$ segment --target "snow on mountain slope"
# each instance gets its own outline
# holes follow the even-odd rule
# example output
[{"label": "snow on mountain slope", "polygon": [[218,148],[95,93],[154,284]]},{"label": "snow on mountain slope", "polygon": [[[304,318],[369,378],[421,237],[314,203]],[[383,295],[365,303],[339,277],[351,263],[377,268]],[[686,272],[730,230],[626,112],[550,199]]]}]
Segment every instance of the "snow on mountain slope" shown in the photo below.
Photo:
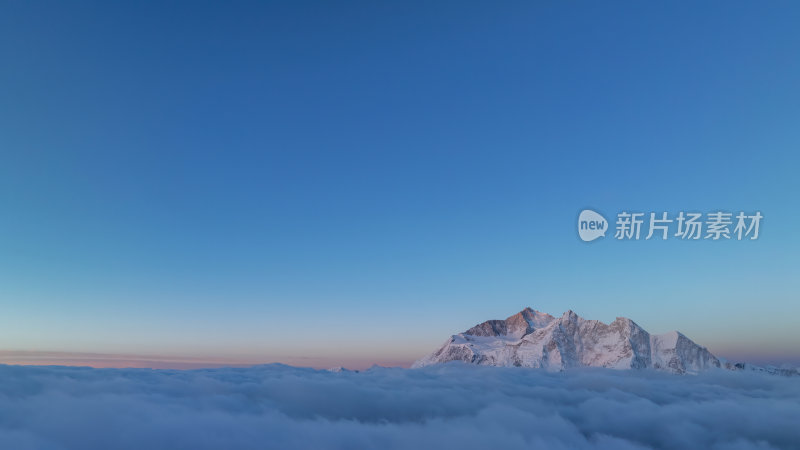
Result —
[{"label": "snow on mountain slope", "polygon": [[743,371],[761,373],[772,375],[789,376],[800,376],[800,367],[778,367],[769,365],[767,366],[760,366],[747,363],[734,363],[721,360],[724,368],[734,371]]},{"label": "snow on mountain slope", "polygon": [[695,373],[713,367],[721,367],[720,361],[705,348],[695,343],[681,333],[673,332],[653,336],[629,319],[620,317],[608,325],[596,320],[586,320],[569,310],[559,318],[526,307],[523,311],[504,320],[491,320],[480,324],[462,333],[454,335],[435,352],[415,362],[412,367],[417,368],[456,360],[479,365],[532,367],[558,371],[576,367],[604,367],[618,369],[643,369],[648,368],[676,373]]}]

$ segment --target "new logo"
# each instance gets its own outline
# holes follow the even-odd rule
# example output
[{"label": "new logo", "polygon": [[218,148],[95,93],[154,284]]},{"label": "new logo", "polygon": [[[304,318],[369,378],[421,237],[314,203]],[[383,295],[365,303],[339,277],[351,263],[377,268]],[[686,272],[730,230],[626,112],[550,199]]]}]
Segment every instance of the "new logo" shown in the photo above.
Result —
[{"label": "new logo", "polygon": [[586,209],[579,214],[578,223],[578,233],[580,238],[584,241],[589,242],[604,236],[608,228],[608,223],[602,215],[592,210]]}]

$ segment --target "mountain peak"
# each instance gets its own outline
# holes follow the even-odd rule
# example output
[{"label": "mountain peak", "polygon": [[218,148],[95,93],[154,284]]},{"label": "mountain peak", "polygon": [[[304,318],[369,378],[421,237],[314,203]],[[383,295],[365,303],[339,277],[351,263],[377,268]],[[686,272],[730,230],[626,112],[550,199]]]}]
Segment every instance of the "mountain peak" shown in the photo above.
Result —
[{"label": "mountain peak", "polygon": [[576,313],[572,310],[570,309],[563,313],[561,317],[562,320],[573,321],[575,321],[582,318]]},{"label": "mountain peak", "polygon": [[464,335],[486,337],[507,337],[516,339],[520,339],[524,336],[531,333],[536,330],[544,327],[551,322],[554,318],[548,314],[542,313],[527,307],[518,313],[508,317],[504,320],[488,320],[477,325],[462,333]]},{"label": "mountain peak", "polygon": [[440,349],[414,363],[413,368],[457,360],[480,365],[538,367],[554,370],[563,370],[574,367],[605,367],[617,369],[642,369],[647,368],[678,373],[693,373],[713,367],[720,367],[720,361],[705,348],[696,344],[688,338],[677,332],[666,333],[662,335],[651,335],[632,320],[624,317],[618,317],[609,325],[599,321],[583,319],[572,310],[568,310],[559,319],[527,307],[504,320],[489,320],[451,337]]}]

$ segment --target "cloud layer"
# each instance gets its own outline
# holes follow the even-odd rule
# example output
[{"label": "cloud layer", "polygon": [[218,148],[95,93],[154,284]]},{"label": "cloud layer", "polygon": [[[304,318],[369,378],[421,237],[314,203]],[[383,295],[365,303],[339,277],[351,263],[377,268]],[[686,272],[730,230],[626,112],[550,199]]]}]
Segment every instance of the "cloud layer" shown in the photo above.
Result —
[{"label": "cloud layer", "polygon": [[800,379],[720,371],[695,376],[679,376],[647,372],[617,372],[603,369],[558,373],[522,369],[465,366],[458,363],[418,370],[390,369],[335,373],[276,365],[241,368],[182,371],[167,370],[0,366],[0,448],[17,449],[349,449],[368,448],[391,449],[523,449],[630,449],[653,448],[676,449],[748,449],[797,448],[800,444]]}]

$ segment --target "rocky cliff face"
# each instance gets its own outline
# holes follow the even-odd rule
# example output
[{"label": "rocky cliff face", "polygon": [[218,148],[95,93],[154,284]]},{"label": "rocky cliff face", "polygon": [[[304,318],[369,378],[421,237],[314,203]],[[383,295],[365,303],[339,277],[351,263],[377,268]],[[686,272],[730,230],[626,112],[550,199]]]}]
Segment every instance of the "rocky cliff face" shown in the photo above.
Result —
[{"label": "rocky cliff face", "polygon": [[456,360],[479,365],[532,367],[558,371],[576,367],[604,367],[618,369],[653,369],[679,373],[695,373],[710,368],[721,367],[721,362],[705,348],[695,343],[680,333],[674,332],[653,336],[629,319],[619,317],[609,325],[595,320],[586,320],[569,310],[559,318],[526,307],[523,311],[504,320],[489,320],[451,337],[438,350],[414,363],[413,367],[422,367]]}]

